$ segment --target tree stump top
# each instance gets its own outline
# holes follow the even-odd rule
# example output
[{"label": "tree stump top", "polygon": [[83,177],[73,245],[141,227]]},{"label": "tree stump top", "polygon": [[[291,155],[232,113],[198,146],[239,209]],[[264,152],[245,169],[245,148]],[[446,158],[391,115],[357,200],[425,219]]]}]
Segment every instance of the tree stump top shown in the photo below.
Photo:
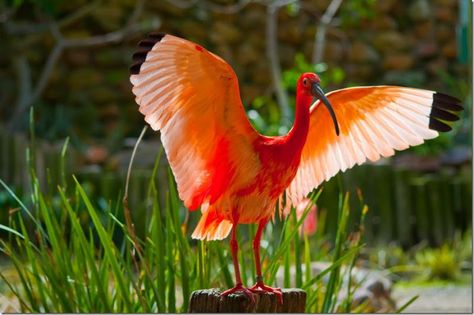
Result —
[{"label": "tree stump top", "polygon": [[255,305],[242,293],[229,294],[228,296],[220,296],[221,290],[213,288],[212,289],[197,290],[191,293],[188,313],[193,313],[280,313],[304,313],[306,300],[306,292],[300,289],[294,288],[286,289],[282,289],[283,297],[283,304],[280,304],[275,294],[267,292],[254,293]]}]

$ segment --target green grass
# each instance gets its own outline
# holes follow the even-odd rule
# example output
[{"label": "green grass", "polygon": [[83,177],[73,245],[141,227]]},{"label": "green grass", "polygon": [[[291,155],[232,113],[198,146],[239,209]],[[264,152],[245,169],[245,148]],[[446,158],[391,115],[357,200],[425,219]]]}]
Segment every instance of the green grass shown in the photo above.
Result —
[{"label": "green grass", "polygon": [[464,232],[457,231],[453,239],[444,241],[439,247],[430,247],[427,242],[421,242],[414,247],[407,250],[402,249],[399,245],[393,244],[388,246],[373,248],[365,253],[368,257],[368,264],[375,268],[384,269],[392,274],[394,278],[398,279],[397,285],[431,286],[446,285],[461,285],[470,283],[472,279],[472,269],[471,265],[472,257],[472,231],[469,229]]},{"label": "green grass", "polygon": [[[22,312],[111,312],[187,312],[190,293],[194,290],[215,287],[225,289],[233,285],[234,278],[228,241],[199,242],[189,237],[199,212],[188,213],[179,200],[171,173],[164,179],[157,178],[158,158],[148,188],[148,198],[140,205],[130,205],[130,211],[144,207],[145,231],[135,231],[123,218],[124,209],[121,196],[104,206],[88,197],[88,189],[74,177],[71,181],[62,169],[61,184],[57,187],[40,187],[34,168],[30,166],[31,180],[31,196],[22,201],[1,179],[0,184],[19,205],[20,210],[11,212],[8,225],[1,225],[0,229],[7,233],[8,237],[0,241],[0,249],[8,258],[18,276],[15,282],[0,272],[9,293],[17,298]],[[292,283],[308,291],[306,312],[318,313],[364,311],[361,307],[353,309],[351,301],[353,288],[349,287],[346,301],[337,301],[343,277],[348,277],[350,273],[341,273],[354,265],[358,253],[362,245],[363,219],[367,211],[361,202],[360,226],[351,234],[347,225],[349,214],[349,195],[340,195],[339,209],[330,209],[338,212],[338,228],[334,245],[325,251],[332,264],[316,276],[302,266],[308,266],[321,255],[321,233],[304,237],[297,231],[309,211],[309,207],[298,221],[294,209],[286,220],[275,219],[265,230],[262,252],[264,277],[268,285],[275,285],[279,269],[284,269],[283,284]],[[255,282],[251,240],[256,230],[254,225],[240,226],[240,258],[244,282],[248,286]],[[315,204],[320,195],[321,191],[310,196]],[[159,202],[160,192],[165,192],[165,203]],[[30,152],[30,161],[34,158],[34,152]],[[325,226],[320,216],[319,226]],[[330,281],[323,281],[328,274]],[[292,266],[296,272],[289,272]]]},{"label": "green grass", "polygon": [[[140,239],[139,250],[134,244],[130,231],[117,217],[121,207],[113,204],[104,212],[99,211],[90,199],[81,184],[77,180],[69,194],[61,186],[54,197],[42,195],[36,181],[34,181],[32,209],[25,208],[13,214],[8,225],[0,228],[9,233],[9,239],[1,242],[1,249],[9,258],[19,276],[19,283],[10,283],[4,278],[11,291],[19,300],[22,312],[178,312],[187,310],[189,294],[194,290],[211,287],[226,288],[234,284],[230,266],[231,260],[227,242],[196,242],[191,240],[177,214],[182,210],[172,183],[169,184],[167,208],[161,209],[156,201],[150,204],[151,212],[145,239]],[[337,242],[332,265],[320,275],[302,274],[301,263],[310,264],[310,255],[296,257],[293,253],[301,253],[309,241],[300,239],[298,228],[305,218],[296,221],[294,211],[291,218],[286,221],[280,232],[280,239],[275,245],[263,249],[265,276],[272,283],[280,267],[288,268],[298,262],[295,275],[286,274],[285,283],[289,283],[289,277],[296,277],[294,281],[308,291],[308,311],[334,311],[337,293],[340,285],[340,266],[351,263],[361,246],[347,247],[341,239]],[[241,266],[250,266],[252,262],[247,259],[249,248],[248,240],[242,244]],[[246,270],[247,285],[253,282],[252,270]],[[327,286],[322,281],[324,274],[330,274],[331,279]],[[85,212],[90,223],[85,225],[79,217],[83,217]],[[156,189],[151,186],[151,196],[156,199]],[[123,235],[120,241],[116,241],[117,235]],[[345,236],[341,229],[340,236]]]}]

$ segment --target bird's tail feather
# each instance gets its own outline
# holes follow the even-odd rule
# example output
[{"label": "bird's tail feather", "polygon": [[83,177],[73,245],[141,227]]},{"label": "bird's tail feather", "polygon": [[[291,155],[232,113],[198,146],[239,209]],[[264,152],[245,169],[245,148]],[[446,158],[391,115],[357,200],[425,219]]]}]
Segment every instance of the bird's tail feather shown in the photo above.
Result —
[{"label": "bird's tail feather", "polygon": [[204,240],[220,240],[226,238],[229,234],[231,230],[233,225],[231,222],[216,215],[214,211],[207,211],[203,213],[199,222],[192,235],[192,238]]}]

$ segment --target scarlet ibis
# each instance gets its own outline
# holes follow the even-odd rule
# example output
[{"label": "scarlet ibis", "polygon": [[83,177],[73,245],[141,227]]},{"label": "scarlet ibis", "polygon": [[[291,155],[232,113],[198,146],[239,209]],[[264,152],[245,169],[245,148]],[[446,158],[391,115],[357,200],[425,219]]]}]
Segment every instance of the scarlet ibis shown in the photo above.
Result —
[{"label": "scarlet ibis", "polygon": [[[161,140],[176,181],[179,195],[187,208],[192,211],[201,208],[201,217],[191,237],[203,240],[220,240],[231,234],[230,242],[237,285],[221,294],[225,295],[239,291],[253,299],[251,292],[272,291],[281,298],[281,290],[264,285],[260,261],[260,241],[264,227],[274,214],[277,202],[284,192],[295,206],[316,187],[339,172],[365,162],[367,158],[372,161],[393,155],[396,150],[402,150],[437,136],[439,131],[451,130],[449,122],[457,120],[462,107],[456,98],[432,91],[396,86],[380,86],[354,87],[333,91],[325,95],[320,86],[320,77],[314,73],[303,73],[297,82],[295,118],[293,126],[287,135],[271,137],[259,134],[250,124],[241,101],[237,77],[230,65],[218,56],[199,45],[175,36],[154,33],[138,43],[139,49],[133,56],[134,63],[130,69],[134,95],[146,122],[155,130],[161,130]],[[257,283],[248,289],[242,284],[237,257],[238,245],[236,239],[237,225],[257,223],[258,227],[253,243]]]}]

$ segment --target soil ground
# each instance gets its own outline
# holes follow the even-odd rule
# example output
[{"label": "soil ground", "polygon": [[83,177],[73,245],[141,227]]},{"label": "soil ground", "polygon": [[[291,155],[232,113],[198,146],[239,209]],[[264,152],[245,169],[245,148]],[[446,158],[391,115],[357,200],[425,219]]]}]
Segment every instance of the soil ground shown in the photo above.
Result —
[{"label": "soil ground", "polygon": [[395,287],[392,294],[399,307],[401,306],[414,296],[419,295],[418,299],[412,303],[409,307],[404,310],[404,313],[473,313],[473,291],[471,286],[467,285],[445,285],[447,286],[427,287],[423,286],[415,287]]}]

